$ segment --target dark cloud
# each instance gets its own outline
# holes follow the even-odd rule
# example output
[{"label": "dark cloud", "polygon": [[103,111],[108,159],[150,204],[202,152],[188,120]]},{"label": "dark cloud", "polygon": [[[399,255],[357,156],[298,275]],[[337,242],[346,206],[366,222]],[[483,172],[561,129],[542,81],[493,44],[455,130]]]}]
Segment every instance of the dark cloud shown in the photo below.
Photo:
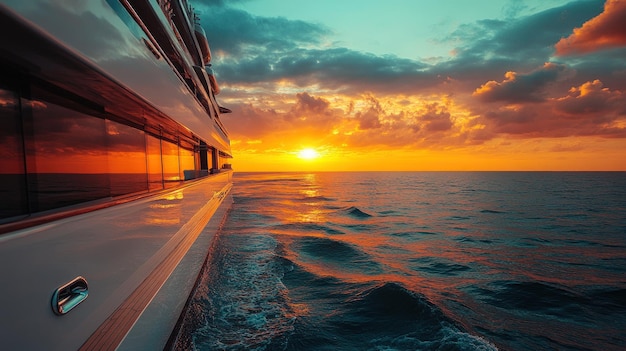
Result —
[{"label": "dark cloud", "polygon": [[236,62],[224,62],[217,67],[221,79],[230,83],[247,83],[277,81],[283,79],[287,79],[300,86],[307,86],[311,84],[317,84],[330,89],[342,89],[348,91],[358,91],[377,90],[393,92],[404,92],[432,86],[438,78],[424,72],[428,66],[418,62],[391,56],[383,57],[342,48],[324,50],[296,49],[286,52],[278,52],[245,58]]},{"label": "dark cloud", "polygon": [[213,7],[199,6],[196,11],[201,18],[201,24],[205,30],[212,49],[221,51],[228,55],[230,60],[238,61],[242,57],[252,57],[266,56],[273,57],[278,53],[288,51],[303,45],[318,45],[330,31],[322,26],[299,20],[290,20],[280,17],[266,17],[254,16],[244,11],[228,7]]},{"label": "dark cloud", "polygon": [[581,56],[559,57],[562,62],[566,62],[569,67],[576,71],[575,80],[570,83],[570,86],[579,85],[585,82],[600,79],[605,85],[617,90],[626,91],[626,67],[624,64],[624,59],[626,56],[626,48],[620,49],[607,50],[590,53]]},{"label": "dark cloud", "polygon": [[510,103],[538,102],[544,100],[543,92],[547,85],[556,81],[567,70],[565,66],[552,63],[546,63],[543,67],[527,74],[521,74],[514,72],[506,72],[505,78],[502,82],[490,81],[484,84],[479,88],[474,91],[473,95],[484,102],[491,102],[502,101]]},{"label": "dark cloud", "polygon": [[553,52],[554,43],[570,32],[573,27],[579,26],[590,18],[602,12],[602,1],[575,1],[568,4],[516,19],[498,20],[483,20],[470,24],[461,25],[448,39],[457,42],[463,43],[457,50],[460,61],[468,58],[481,58],[481,61],[495,59],[513,59],[522,63],[529,60],[531,65],[537,65],[537,61],[545,63]]},{"label": "dark cloud", "polygon": [[463,89],[472,91],[478,86],[484,83],[486,77],[494,77],[501,76],[510,71],[530,71],[548,61],[553,61],[551,57],[554,52],[554,43],[562,37],[570,32],[573,27],[578,26],[602,11],[602,2],[597,0],[587,1],[572,1],[568,4],[523,17],[503,20],[495,20],[489,19],[461,25],[443,41],[456,44],[455,55],[452,59],[433,65],[426,73],[436,76],[445,76],[450,77],[461,85]]},{"label": "dark cloud", "polygon": [[529,137],[558,137],[581,136],[626,137],[626,128],[620,127],[620,121],[626,119],[626,100],[623,93],[605,88],[600,80],[587,82],[577,87],[571,88],[564,96],[547,99],[540,103],[519,105],[514,108],[504,105],[487,110],[475,111],[481,115],[481,120],[492,136],[505,134],[514,135],[523,135]]},{"label": "dark cloud", "polygon": [[441,90],[449,76],[467,89],[473,89],[484,82],[484,77],[501,75],[508,71],[527,71],[550,60],[555,41],[602,10],[601,4],[596,1],[579,1],[514,20],[485,20],[462,26],[447,39],[462,43],[455,58],[434,65],[390,55],[380,56],[338,47],[325,49],[319,48],[324,39],[330,32],[325,28],[309,23],[278,18],[265,18],[253,16],[240,10],[225,8],[204,12],[204,23],[215,36],[215,40],[209,35],[214,50],[222,50],[230,55],[215,65],[221,80],[232,84],[260,82],[264,83],[286,79],[301,87],[316,84],[323,88],[357,93],[367,91],[391,94]]},{"label": "dark cloud", "polygon": [[578,87],[571,88],[567,96],[561,98],[556,101],[555,109],[558,111],[574,117],[589,119],[589,118],[600,119],[604,122],[612,119],[616,116],[626,116],[626,95],[619,91],[612,91],[604,86],[600,80],[595,80],[592,82],[587,82]]},{"label": "dark cloud", "polygon": [[[215,56],[214,66],[221,80],[230,84],[274,81],[288,79],[301,86],[317,83],[330,89],[351,88],[369,90],[384,87],[397,87],[396,91],[431,85],[432,78],[423,72],[430,66],[417,61],[391,56],[379,56],[338,47],[322,48],[331,31],[323,26],[302,21],[296,21],[278,17],[266,17],[254,16],[244,11],[225,6],[220,7],[195,4]],[[224,59],[220,60],[216,52],[225,53]]]},{"label": "dark cloud", "polygon": [[574,1],[562,6],[557,7],[515,20],[507,22],[506,26],[494,33],[495,53],[504,55],[508,57],[515,57],[519,60],[531,59],[541,56],[549,57],[553,51],[553,43],[574,27],[579,25],[602,11],[602,0],[596,0],[584,1]]}]

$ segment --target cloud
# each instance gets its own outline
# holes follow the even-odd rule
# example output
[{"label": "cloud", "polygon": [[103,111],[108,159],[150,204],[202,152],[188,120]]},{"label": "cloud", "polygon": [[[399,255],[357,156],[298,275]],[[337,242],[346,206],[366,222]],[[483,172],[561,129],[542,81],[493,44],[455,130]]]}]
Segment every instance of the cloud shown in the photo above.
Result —
[{"label": "cloud", "polygon": [[572,87],[569,91],[568,95],[556,100],[556,110],[571,116],[578,116],[581,118],[586,118],[595,117],[595,119],[609,119],[617,115],[621,115],[626,116],[626,95],[619,91],[612,91],[607,88],[603,87],[603,83],[599,80],[595,80],[592,82],[586,82],[578,87]]},{"label": "cloud", "polygon": [[578,87],[573,87],[563,95],[546,99],[535,104],[511,105],[504,104],[490,109],[478,109],[474,112],[481,116],[479,119],[491,136],[507,134],[512,136],[539,137],[599,136],[609,138],[618,137],[622,138],[626,137],[626,100],[623,92],[603,87],[602,81],[596,80],[583,83]]},{"label": "cloud", "polygon": [[[582,57],[554,57],[554,43],[603,12],[602,3],[597,1],[572,1],[561,6],[517,18],[490,19],[462,25],[445,39],[456,46],[456,56],[429,61],[403,58],[392,55],[376,55],[338,46],[332,41],[333,31],[317,24],[276,17],[259,17],[227,6],[206,8],[203,19],[214,53],[214,65],[224,87],[221,97],[230,101],[226,104],[236,112],[224,119],[235,140],[246,141],[261,141],[264,149],[278,150],[303,139],[329,145],[366,149],[379,148],[444,148],[483,144],[498,138],[552,138],[573,136],[626,137],[622,91],[626,91],[626,71],[619,51],[600,52]],[[597,87],[596,79],[612,88]]]},{"label": "cloud", "polygon": [[430,87],[437,78],[423,72],[431,66],[418,61],[390,55],[379,56],[333,45],[330,40],[333,31],[321,25],[297,20],[291,20],[279,17],[268,17],[256,16],[241,10],[230,7],[220,2],[221,6],[209,6],[200,3],[196,4],[197,12],[202,18],[201,23],[205,29],[213,52],[213,60],[214,68],[222,82],[228,85],[255,83],[267,84],[272,82],[285,81],[303,87],[316,84],[326,89],[346,89],[357,92],[391,87],[396,92]]},{"label": "cloud", "polygon": [[[383,98],[369,94],[357,96],[342,96],[332,95],[334,102],[327,97],[315,96],[303,91],[292,96],[276,97],[288,101],[281,110],[268,109],[252,105],[233,106],[233,117],[229,116],[224,122],[230,131],[233,139],[241,141],[240,147],[250,140],[261,140],[264,147],[289,149],[290,145],[307,139],[310,143],[334,147],[346,144],[355,149],[370,149],[378,146],[389,147],[426,147],[441,148],[475,142],[474,138],[462,131],[449,107],[437,101],[433,102],[414,99],[407,105],[405,99],[396,97]],[[347,99],[350,103],[345,103],[342,99]]]},{"label": "cloud", "polygon": [[521,74],[511,71],[505,73],[505,79],[501,82],[489,81],[474,91],[472,95],[484,102],[491,102],[502,101],[510,103],[538,102],[544,99],[543,93],[546,86],[555,81],[567,71],[566,66],[548,62],[544,64],[541,68],[526,74]]},{"label": "cloud", "polygon": [[233,135],[233,139],[259,139],[274,132],[278,129],[277,125],[280,121],[281,116],[274,109],[264,109],[248,104],[234,104],[229,106],[233,110],[233,114],[228,116],[228,118],[224,118],[223,122],[229,131]]},{"label": "cloud", "polygon": [[329,102],[322,98],[317,98],[305,92],[301,93],[296,94],[297,101],[294,110],[300,113],[323,113],[327,111],[329,107]]},{"label": "cloud", "polygon": [[620,0],[607,0],[604,7],[604,12],[588,21],[583,24],[582,27],[574,29],[572,34],[566,38],[561,38],[555,46],[556,54],[562,56],[576,54],[582,54],[610,48],[626,46],[626,1]]},{"label": "cloud", "polygon": [[326,89],[349,91],[360,93],[373,90],[397,93],[408,92],[430,87],[442,80],[424,71],[429,66],[416,61],[390,56],[383,57],[342,48],[318,49],[308,49],[298,48],[296,49],[246,57],[236,61],[220,63],[217,67],[220,75],[220,79],[231,84],[262,82],[287,81],[298,86],[304,87],[316,84]]},{"label": "cloud", "polygon": [[451,119],[451,114],[442,106],[437,103],[426,104],[426,110],[423,114],[418,117],[418,125],[420,130],[424,130],[428,132],[438,132],[450,130],[453,126],[453,122]]},{"label": "cloud", "polygon": [[498,20],[485,20],[470,24],[463,25],[445,40],[458,44],[456,57],[438,62],[431,63],[389,55],[376,55],[335,46],[330,40],[333,34],[331,30],[320,25],[302,21],[294,21],[283,18],[254,16],[244,11],[228,7],[208,7],[200,5],[199,10],[203,18],[202,22],[214,51],[214,67],[221,81],[228,85],[264,85],[269,91],[278,89],[274,83],[289,84],[304,88],[314,85],[321,89],[345,93],[409,94],[425,92],[451,92],[455,89],[473,89],[483,83],[486,76],[517,70],[529,70],[551,59],[554,42],[571,31],[574,26],[581,25],[593,15],[601,12],[602,8],[596,2],[575,2],[518,19]]},{"label": "cloud", "polygon": [[456,50],[457,56],[452,63],[465,69],[474,67],[479,68],[483,66],[494,68],[513,65],[524,67],[533,67],[549,60],[554,51],[554,43],[564,36],[571,32],[572,28],[581,25],[591,17],[602,12],[602,6],[598,2],[590,1],[574,1],[564,5],[519,18],[512,18],[501,20],[488,19],[460,25],[457,30],[450,34],[445,40],[458,44]]},{"label": "cloud", "polygon": [[281,17],[264,17],[252,15],[244,11],[228,7],[200,6],[195,9],[202,19],[200,23],[205,30],[211,47],[229,56],[228,60],[237,60],[241,57],[273,55],[277,53],[288,51],[301,46],[321,45],[326,37],[331,33],[329,29],[320,25],[298,20],[291,20]]},{"label": "cloud", "polygon": [[361,130],[378,129],[382,127],[380,117],[384,115],[384,111],[379,101],[372,96],[368,96],[367,99],[369,106],[366,110],[361,112],[357,112],[355,118],[359,121],[358,128]]}]

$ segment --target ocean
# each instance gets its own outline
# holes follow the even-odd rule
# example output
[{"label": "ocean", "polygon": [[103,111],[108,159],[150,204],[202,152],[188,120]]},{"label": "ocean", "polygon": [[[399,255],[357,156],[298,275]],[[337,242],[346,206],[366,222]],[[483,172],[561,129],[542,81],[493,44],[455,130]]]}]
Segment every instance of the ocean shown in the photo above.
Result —
[{"label": "ocean", "polygon": [[183,336],[178,345],[180,349],[216,350],[626,350],[626,172],[359,172],[355,173],[235,173],[234,202],[227,219],[212,248],[183,324]]}]

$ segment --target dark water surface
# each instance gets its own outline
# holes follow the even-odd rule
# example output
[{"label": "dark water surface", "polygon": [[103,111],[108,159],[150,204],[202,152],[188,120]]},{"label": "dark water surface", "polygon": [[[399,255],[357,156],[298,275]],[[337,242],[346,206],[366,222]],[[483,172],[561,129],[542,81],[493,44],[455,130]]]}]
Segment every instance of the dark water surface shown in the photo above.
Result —
[{"label": "dark water surface", "polygon": [[510,172],[427,172],[415,173],[236,173],[233,208],[210,256],[209,263],[186,319],[184,348],[204,350],[496,350],[626,350],[626,173]]}]

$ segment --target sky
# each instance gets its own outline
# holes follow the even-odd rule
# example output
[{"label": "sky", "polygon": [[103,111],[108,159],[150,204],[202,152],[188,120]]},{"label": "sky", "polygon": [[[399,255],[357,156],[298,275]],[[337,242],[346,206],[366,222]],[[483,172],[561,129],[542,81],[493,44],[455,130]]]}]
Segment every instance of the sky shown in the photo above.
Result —
[{"label": "sky", "polygon": [[197,0],[191,1],[207,33],[212,52],[212,64],[222,90],[217,100],[234,112],[221,117],[230,134],[236,171],[429,171],[474,170],[626,170],[626,20],[626,0],[532,0],[449,0],[433,1],[411,0],[317,0]]}]

